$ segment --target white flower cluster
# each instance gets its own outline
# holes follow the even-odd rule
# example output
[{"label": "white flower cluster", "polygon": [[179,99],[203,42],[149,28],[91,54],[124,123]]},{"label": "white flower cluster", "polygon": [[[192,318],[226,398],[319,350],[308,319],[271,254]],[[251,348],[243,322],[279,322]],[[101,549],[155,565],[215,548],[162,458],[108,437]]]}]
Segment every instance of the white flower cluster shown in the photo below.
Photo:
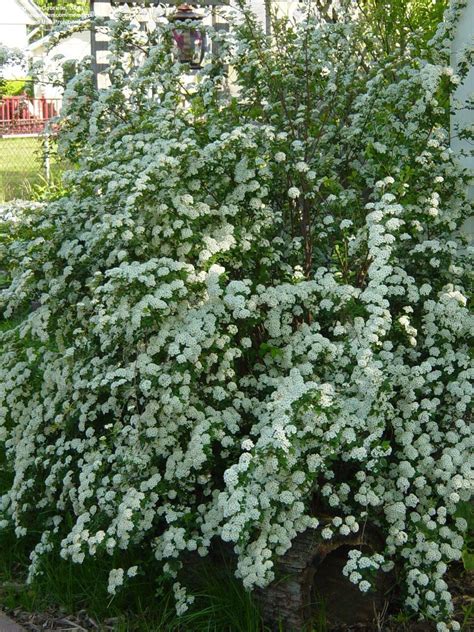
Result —
[{"label": "white flower cluster", "polygon": [[[40,534],[31,557],[31,578],[45,555],[58,554],[79,564],[91,556],[110,557],[109,593],[113,594],[143,568],[124,554],[142,550],[154,553],[157,572],[172,578],[179,613],[193,601],[179,581],[180,563],[192,551],[204,557],[217,540],[232,543],[237,559],[237,573],[246,587],[264,586],[273,579],[275,559],[286,552],[299,532],[319,526],[318,506],[329,519],[319,533],[325,539],[359,533],[367,523],[381,532],[385,546],[374,556],[351,552],[344,572],[365,592],[375,571],[397,567],[405,582],[407,607],[439,622],[439,630],[458,629],[451,619],[452,603],[444,576],[450,563],[461,557],[467,525],[457,514],[473,493],[473,439],[468,416],[473,371],[467,340],[473,324],[467,305],[466,281],[471,254],[459,230],[471,209],[465,197],[465,178],[448,149],[443,107],[435,102],[445,70],[409,57],[401,64],[377,54],[366,76],[365,49],[358,49],[358,24],[303,22],[281,33],[279,56],[244,22],[220,38],[221,50],[201,71],[192,92],[183,93],[182,72],[157,30],[150,37],[150,56],[125,75],[120,69],[135,32],[117,19],[114,29],[129,28],[129,38],[116,37],[110,70],[113,85],[98,96],[93,93],[87,68],[69,84],[60,150],[79,166],[66,177],[69,194],[36,210],[30,237],[6,241],[12,283],[0,296],[5,322],[0,333],[0,449],[12,480],[0,500],[0,527],[13,526],[18,537]],[[225,89],[226,69],[231,65],[237,76],[233,97]]]}]

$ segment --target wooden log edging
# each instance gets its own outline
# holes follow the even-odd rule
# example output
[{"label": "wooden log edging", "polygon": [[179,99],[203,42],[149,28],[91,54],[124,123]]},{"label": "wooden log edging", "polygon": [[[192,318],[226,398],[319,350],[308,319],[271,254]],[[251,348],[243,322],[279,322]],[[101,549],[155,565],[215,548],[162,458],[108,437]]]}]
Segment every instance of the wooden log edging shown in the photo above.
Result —
[{"label": "wooden log edging", "polygon": [[[374,543],[367,532],[339,538],[329,541],[322,540],[320,529],[308,529],[296,537],[290,549],[279,560],[276,566],[275,579],[267,588],[256,591],[256,595],[261,607],[264,619],[273,630],[282,630],[286,632],[303,632],[310,629],[313,615],[314,587],[314,581],[318,568],[328,555],[341,547],[366,547],[375,551]],[[341,584],[348,580],[341,575]],[[345,599],[342,593],[340,599]]]}]

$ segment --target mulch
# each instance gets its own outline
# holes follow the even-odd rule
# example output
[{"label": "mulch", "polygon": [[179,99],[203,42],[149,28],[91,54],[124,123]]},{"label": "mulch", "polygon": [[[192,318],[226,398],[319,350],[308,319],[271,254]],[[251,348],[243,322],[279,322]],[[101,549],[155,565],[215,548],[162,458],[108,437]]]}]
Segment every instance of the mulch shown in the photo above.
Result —
[{"label": "mulch", "polygon": [[90,632],[94,631],[107,632],[113,632],[116,628],[116,619],[109,619],[99,623],[92,618],[84,611],[80,611],[74,615],[69,615],[60,611],[56,611],[52,610],[38,613],[31,613],[23,611],[19,609],[7,610],[7,614],[26,630],[29,632],[42,632],[46,631],[63,632]]}]

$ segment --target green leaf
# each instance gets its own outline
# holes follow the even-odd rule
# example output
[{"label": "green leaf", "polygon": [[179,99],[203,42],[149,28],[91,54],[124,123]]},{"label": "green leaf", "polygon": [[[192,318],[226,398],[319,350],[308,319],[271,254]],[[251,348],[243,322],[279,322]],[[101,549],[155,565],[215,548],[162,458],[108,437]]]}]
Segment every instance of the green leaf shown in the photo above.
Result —
[{"label": "green leaf", "polygon": [[468,571],[474,571],[474,553],[469,552],[465,550],[462,554],[462,558],[465,570]]},{"label": "green leaf", "polygon": [[272,358],[275,358],[283,355],[283,351],[279,348],[271,345],[267,343],[262,343],[259,348],[259,354],[262,358],[263,357],[268,354],[270,354]]}]

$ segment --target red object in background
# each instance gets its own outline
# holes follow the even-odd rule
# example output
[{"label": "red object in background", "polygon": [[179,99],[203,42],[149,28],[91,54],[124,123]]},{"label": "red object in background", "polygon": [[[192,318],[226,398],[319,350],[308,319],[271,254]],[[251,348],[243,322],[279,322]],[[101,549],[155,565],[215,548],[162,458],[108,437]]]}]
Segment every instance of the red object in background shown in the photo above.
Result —
[{"label": "red object in background", "polygon": [[11,97],[4,97],[0,99],[0,135],[11,135],[34,134],[43,133],[48,122],[59,114],[61,103],[61,99],[32,98],[26,95]]}]

